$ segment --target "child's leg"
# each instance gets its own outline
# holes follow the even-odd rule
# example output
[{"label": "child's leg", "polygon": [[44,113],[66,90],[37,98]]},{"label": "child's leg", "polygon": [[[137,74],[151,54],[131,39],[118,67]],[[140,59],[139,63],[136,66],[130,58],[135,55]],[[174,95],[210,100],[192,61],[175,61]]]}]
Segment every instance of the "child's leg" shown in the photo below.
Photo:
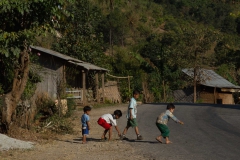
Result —
[{"label": "child's leg", "polygon": [[172,143],[169,139],[169,137],[166,137],[166,144],[168,144]]},{"label": "child's leg", "polygon": [[106,135],[109,130],[110,129],[105,129],[101,138],[103,139],[107,136]]},{"label": "child's leg", "polygon": [[162,143],[162,136],[161,135],[157,137],[156,140],[161,143]]},{"label": "child's leg", "polygon": [[129,126],[127,125],[124,130],[122,134],[125,135],[126,135],[127,132],[129,128]]},{"label": "child's leg", "polygon": [[135,131],[136,135],[139,135],[139,130],[137,126],[135,126]]},{"label": "child's leg", "polygon": [[86,143],[86,135],[83,135],[82,143],[84,143],[82,144]]},{"label": "child's leg", "polygon": [[109,140],[108,138],[109,142],[111,140],[112,132],[112,127],[110,127],[109,130]]}]

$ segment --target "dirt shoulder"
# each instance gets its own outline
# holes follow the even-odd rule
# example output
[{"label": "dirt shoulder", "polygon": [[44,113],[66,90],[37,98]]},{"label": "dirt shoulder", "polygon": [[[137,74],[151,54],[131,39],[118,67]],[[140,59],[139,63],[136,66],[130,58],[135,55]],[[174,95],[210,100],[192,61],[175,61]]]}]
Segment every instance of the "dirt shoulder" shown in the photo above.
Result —
[{"label": "dirt shoulder", "polygon": [[90,117],[91,129],[87,144],[81,144],[81,131],[80,118],[83,113],[81,109],[77,109],[72,116],[72,121],[74,125],[74,134],[63,135],[55,137],[55,140],[48,141],[47,143],[36,143],[34,149],[30,150],[11,150],[7,153],[0,152],[1,159],[8,160],[54,160],[82,160],[97,159],[101,160],[111,159],[117,160],[118,159],[146,159],[140,155],[136,153],[135,149],[129,144],[122,141],[118,139],[117,133],[114,128],[113,133],[113,141],[109,142],[103,142],[99,140],[103,131],[103,128],[97,124],[97,121],[100,116],[107,113],[113,113],[114,110],[119,109],[124,113],[127,109],[127,105],[122,105],[92,109]]}]

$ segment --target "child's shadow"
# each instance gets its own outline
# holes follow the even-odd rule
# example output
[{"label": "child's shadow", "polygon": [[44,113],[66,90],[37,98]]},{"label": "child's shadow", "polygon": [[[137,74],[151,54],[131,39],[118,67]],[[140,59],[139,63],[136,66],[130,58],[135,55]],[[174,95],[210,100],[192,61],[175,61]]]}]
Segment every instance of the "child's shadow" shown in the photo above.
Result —
[{"label": "child's shadow", "polygon": [[[102,142],[107,141],[107,140],[98,139],[94,138],[87,138],[87,141]],[[78,142],[83,140],[81,139],[83,138],[76,138],[72,140]]]},{"label": "child's shadow", "polygon": [[152,141],[147,141],[139,140],[129,139],[124,140],[128,142],[133,142],[144,143],[148,143],[153,144],[158,143],[160,142]]},{"label": "child's shadow", "polygon": [[[114,141],[122,141],[133,142],[144,143],[148,143],[153,144],[158,143],[160,142],[150,141],[136,140],[132,139],[128,139],[122,140],[118,139],[114,139]],[[65,140],[65,142],[76,143],[80,143],[82,140],[82,138],[75,138],[72,140]],[[105,140],[93,138],[87,138],[87,141],[100,142],[106,142],[109,140]]]}]

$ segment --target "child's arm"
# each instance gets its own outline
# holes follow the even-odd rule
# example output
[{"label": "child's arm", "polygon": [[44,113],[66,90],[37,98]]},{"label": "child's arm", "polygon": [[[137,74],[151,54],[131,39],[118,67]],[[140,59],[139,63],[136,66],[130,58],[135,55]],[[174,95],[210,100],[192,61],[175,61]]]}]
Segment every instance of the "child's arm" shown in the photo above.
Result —
[{"label": "child's arm", "polygon": [[185,124],[181,121],[177,122],[180,123],[181,125]]},{"label": "child's arm", "polygon": [[90,123],[91,122],[87,121],[88,130],[90,130]]},{"label": "child's arm", "polygon": [[118,136],[121,136],[121,134],[117,126],[115,126],[116,131],[118,132]]},{"label": "child's arm", "polygon": [[132,113],[133,109],[131,107],[129,110],[130,113],[130,117],[128,118],[133,119],[133,117]]},{"label": "child's arm", "polygon": [[166,114],[177,123],[178,123],[182,122],[176,118],[170,111],[167,111]]},{"label": "child's arm", "polygon": [[133,113],[134,103],[132,99],[131,98],[129,105],[129,109],[128,107],[130,114],[129,119],[133,119],[133,115],[132,111]]}]

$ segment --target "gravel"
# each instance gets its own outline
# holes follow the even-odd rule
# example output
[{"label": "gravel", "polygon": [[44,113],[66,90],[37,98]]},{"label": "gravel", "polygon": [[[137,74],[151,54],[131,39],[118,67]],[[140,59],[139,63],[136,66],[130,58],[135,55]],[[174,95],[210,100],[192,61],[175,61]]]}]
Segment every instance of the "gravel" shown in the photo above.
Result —
[{"label": "gravel", "polygon": [[34,143],[20,140],[15,139],[7,136],[3,134],[0,134],[0,151],[3,151],[11,149],[32,149],[34,146],[33,147]]}]

